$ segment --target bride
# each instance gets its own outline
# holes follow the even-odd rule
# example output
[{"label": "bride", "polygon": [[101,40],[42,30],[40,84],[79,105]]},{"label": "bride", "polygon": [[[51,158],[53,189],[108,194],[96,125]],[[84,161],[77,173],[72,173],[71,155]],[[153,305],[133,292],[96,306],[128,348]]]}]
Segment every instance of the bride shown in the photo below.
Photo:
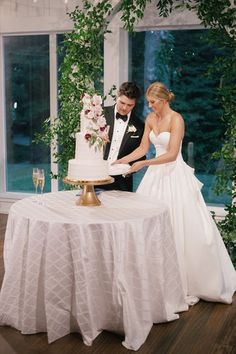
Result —
[{"label": "bride", "polygon": [[140,146],[130,154],[116,161],[115,163],[128,163],[139,158],[147,153],[151,142],[156,147],[156,158],[135,162],[127,173],[136,172],[145,166],[149,166],[137,190],[138,193],[163,201],[169,208],[183,286],[187,303],[191,305],[197,302],[199,298],[209,301],[217,301],[231,304],[233,295],[236,289],[236,273],[218,230],[206,206],[201,193],[201,182],[194,176],[193,171],[184,161],[181,154],[181,147],[184,134],[184,121],[181,115],[172,109],[169,104],[174,98],[174,94],[168,90],[164,84],[156,82],[149,86],[146,93],[147,100],[152,111],[146,118],[144,134]]}]

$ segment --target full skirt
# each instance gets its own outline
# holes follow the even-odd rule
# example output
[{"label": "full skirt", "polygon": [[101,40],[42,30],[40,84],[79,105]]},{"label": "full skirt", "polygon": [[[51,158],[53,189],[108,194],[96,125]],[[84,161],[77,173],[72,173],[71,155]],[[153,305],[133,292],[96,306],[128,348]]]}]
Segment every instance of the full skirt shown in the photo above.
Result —
[{"label": "full skirt", "polygon": [[197,302],[199,298],[209,301],[215,301],[227,303],[231,303],[233,295],[236,289],[236,273],[221,236],[213,219],[205,203],[201,193],[202,184],[194,175],[194,170],[187,165],[183,160],[179,159],[177,161],[161,165],[150,166],[147,170],[136,192],[143,195],[160,200],[169,207],[173,232],[175,240],[183,286],[188,304],[193,304]]}]

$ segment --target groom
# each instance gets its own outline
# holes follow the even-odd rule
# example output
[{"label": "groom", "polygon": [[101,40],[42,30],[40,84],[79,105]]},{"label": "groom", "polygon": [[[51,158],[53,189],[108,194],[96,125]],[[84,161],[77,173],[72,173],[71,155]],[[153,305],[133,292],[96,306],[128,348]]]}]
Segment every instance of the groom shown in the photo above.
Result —
[{"label": "groom", "polygon": [[[124,82],[119,88],[117,96],[116,104],[112,106],[104,107],[104,113],[108,127],[110,125],[109,134],[109,143],[106,144],[104,155],[104,159],[111,163],[118,159],[119,159],[135,150],[140,144],[144,130],[144,123],[135,116],[133,109],[135,107],[136,103],[140,96],[140,90],[133,82]],[[114,183],[103,186],[104,189],[109,190],[113,190],[113,189],[125,191],[133,191],[133,177],[132,175],[125,177],[121,175],[111,176],[115,179]],[[145,159],[144,155],[140,160]]]}]

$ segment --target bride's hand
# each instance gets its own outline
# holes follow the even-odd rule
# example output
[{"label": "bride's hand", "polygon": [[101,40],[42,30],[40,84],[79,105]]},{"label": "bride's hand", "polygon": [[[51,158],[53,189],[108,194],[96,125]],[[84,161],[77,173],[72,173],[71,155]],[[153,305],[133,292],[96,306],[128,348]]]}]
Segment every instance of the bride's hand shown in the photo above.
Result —
[{"label": "bride's hand", "polygon": [[143,161],[138,161],[132,164],[131,168],[128,170],[127,174],[130,174],[138,171],[144,167],[145,167],[145,160],[141,160]]}]

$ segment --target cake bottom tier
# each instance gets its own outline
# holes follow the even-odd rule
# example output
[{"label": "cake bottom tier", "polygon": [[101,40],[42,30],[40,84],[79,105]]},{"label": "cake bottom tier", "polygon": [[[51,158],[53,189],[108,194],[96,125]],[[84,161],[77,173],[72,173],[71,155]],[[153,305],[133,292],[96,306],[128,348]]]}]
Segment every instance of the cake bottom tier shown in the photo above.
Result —
[{"label": "cake bottom tier", "polygon": [[68,178],[74,180],[86,180],[90,181],[97,180],[103,180],[109,178],[108,165],[108,161],[103,160],[95,161],[80,161],[75,159],[71,159],[68,163]]}]

